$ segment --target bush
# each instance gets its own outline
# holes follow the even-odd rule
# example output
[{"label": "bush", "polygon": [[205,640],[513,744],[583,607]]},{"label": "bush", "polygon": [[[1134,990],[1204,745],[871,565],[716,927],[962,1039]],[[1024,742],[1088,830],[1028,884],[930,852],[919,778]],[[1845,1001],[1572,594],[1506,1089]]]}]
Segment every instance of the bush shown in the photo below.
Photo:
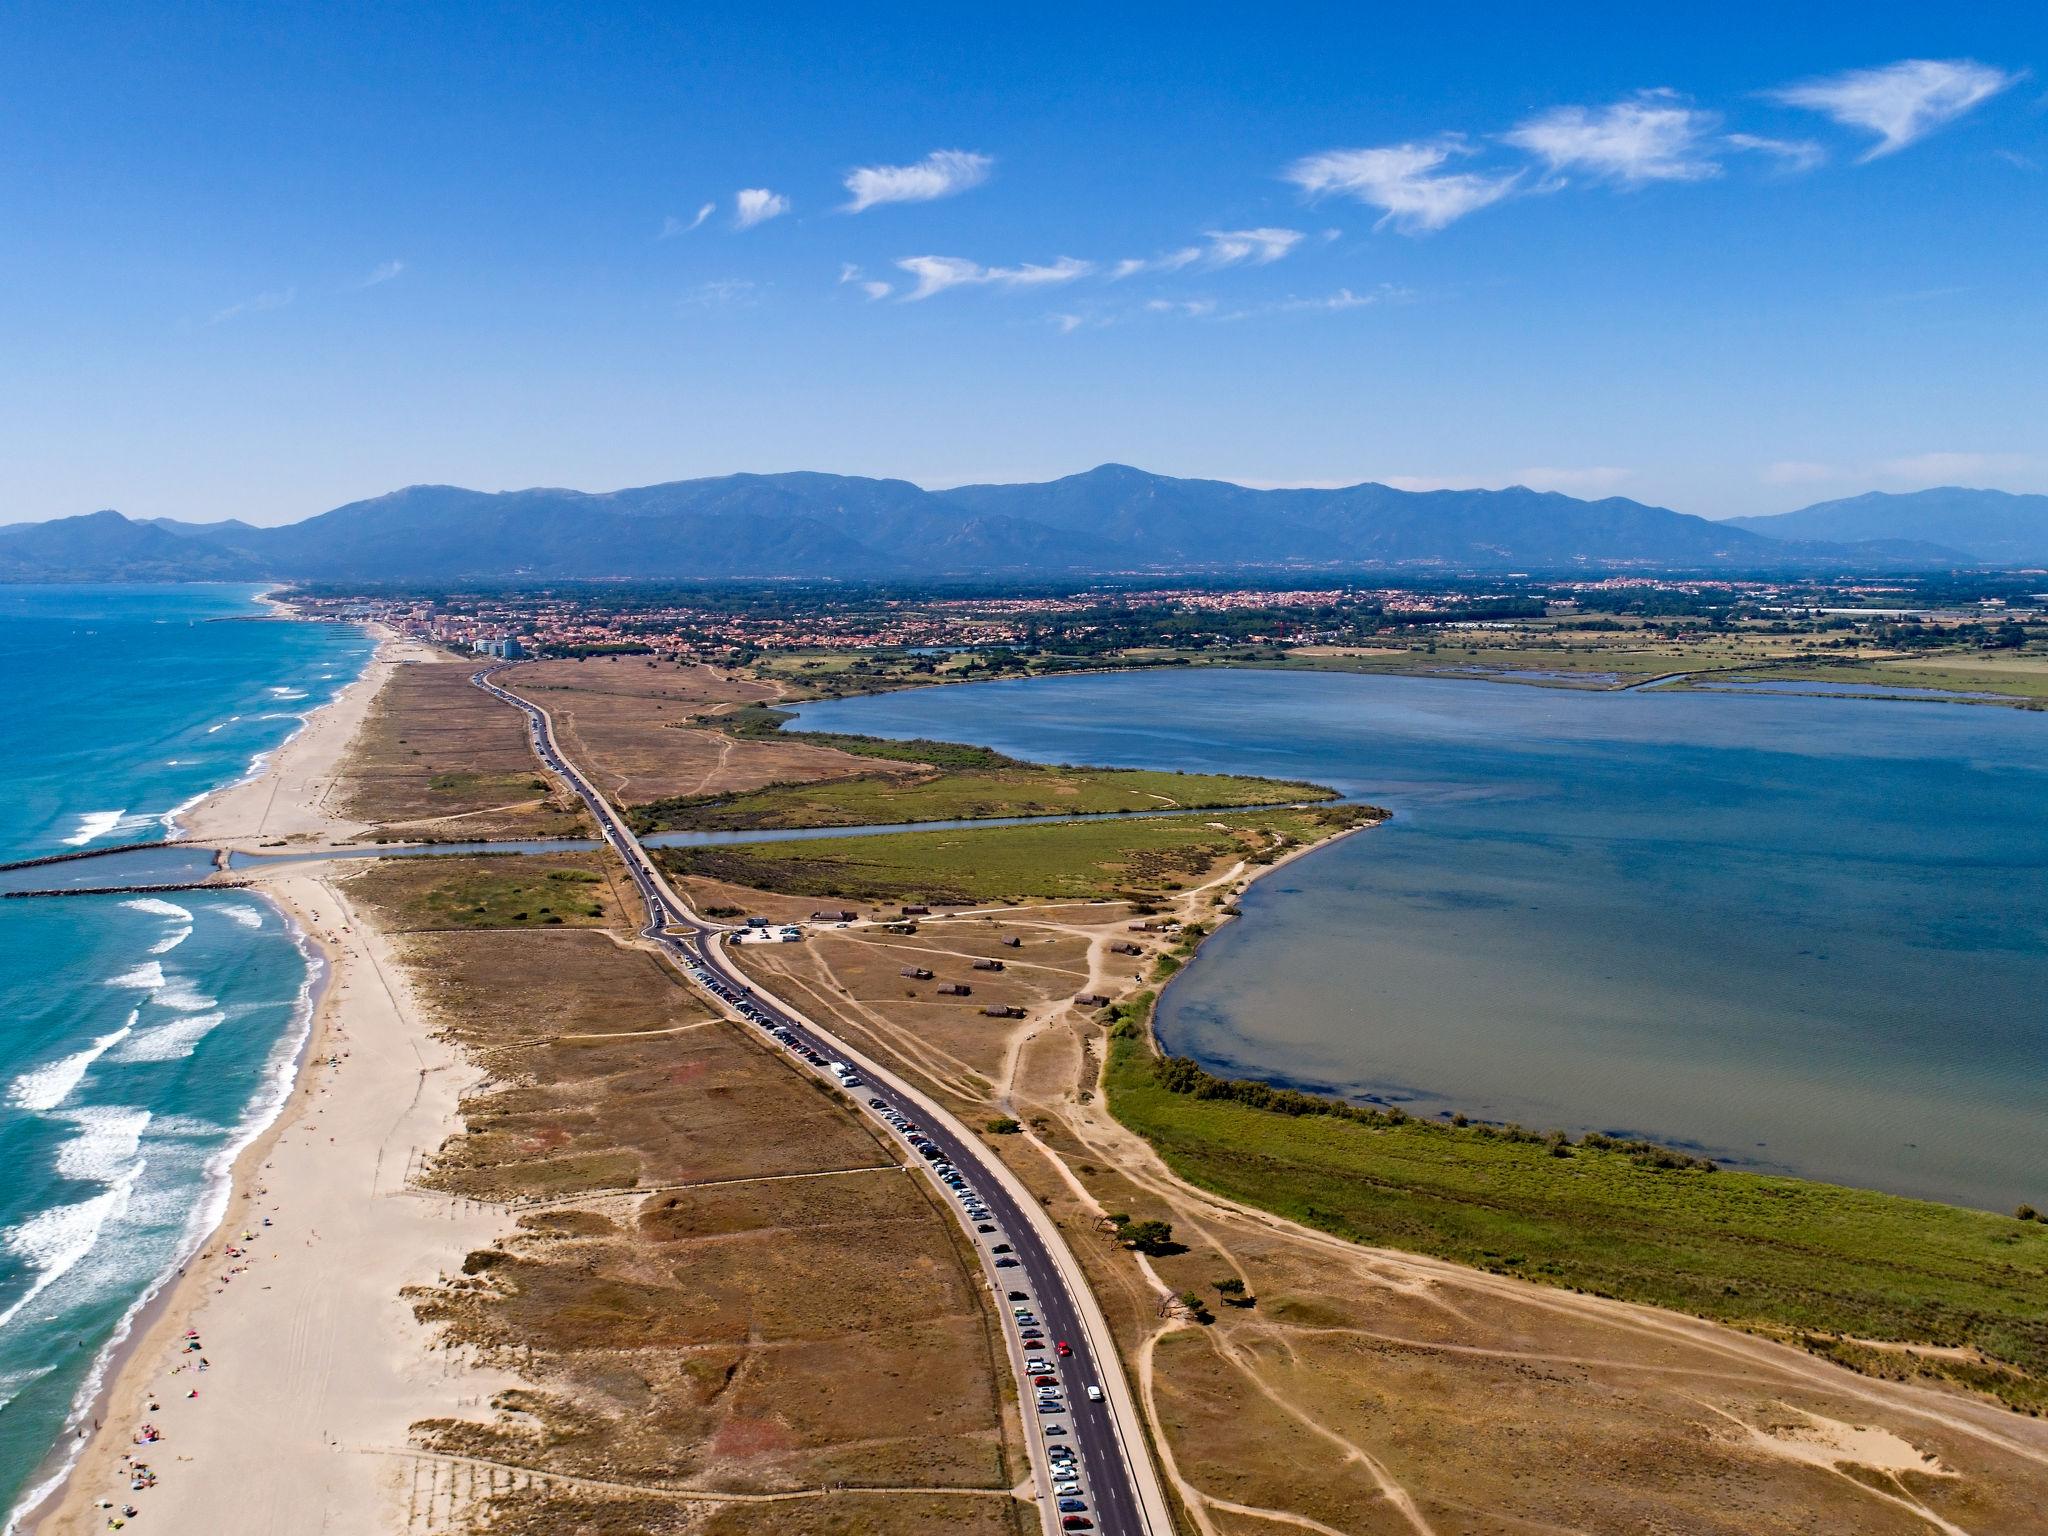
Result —
[{"label": "bush", "polygon": [[1021,1131],[1020,1123],[1015,1119],[1010,1117],[995,1117],[988,1120],[984,1129],[991,1134],[1015,1134]]}]

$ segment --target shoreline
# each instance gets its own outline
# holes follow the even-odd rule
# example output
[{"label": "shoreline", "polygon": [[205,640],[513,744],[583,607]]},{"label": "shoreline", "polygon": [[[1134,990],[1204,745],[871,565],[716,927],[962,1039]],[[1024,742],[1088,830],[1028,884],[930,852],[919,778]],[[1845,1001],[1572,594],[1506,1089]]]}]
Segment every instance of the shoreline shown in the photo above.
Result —
[{"label": "shoreline", "polygon": [[[412,1418],[460,1411],[448,1390],[452,1362],[422,1373],[418,1361],[433,1347],[401,1294],[499,1233],[500,1213],[452,1210],[459,1203],[409,1191],[402,1177],[378,1200],[386,1141],[401,1134],[416,1138],[402,1161],[433,1150],[459,1123],[459,1097],[480,1074],[424,1032],[383,934],[360,920],[330,871],[303,868],[265,872],[248,887],[283,924],[309,966],[298,1018],[254,1097],[217,1185],[210,1180],[177,1263],[155,1279],[105,1344],[50,1452],[24,1491],[11,1528],[50,1536],[98,1530],[127,1502],[149,1512],[153,1531],[217,1532],[226,1505],[268,1482],[274,1507],[320,1473],[307,1451],[403,1450]],[[336,770],[388,675],[417,646],[373,625],[379,642],[361,671],[245,776],[180,808],[181,831],[231,845],[278,838],[338,837],[361,830],[324,807]],[[327,1374],[347,1377],[353,1414],[304,1442],[308,1384],[276,1381],[292,1374],[309,1311],[324,1312],[355,1346],[376,1339],[414,1352],[413,1369],[360,1361]],[[355,1509],[357,1528],[380,1529],[387,1491],[381,1458],[356,1454],[329,1458],[323,1507]],[[321,1227],[342,1234],[352,1286],[319,1258]],[[367,1152],[371,1200],[335,1177],[357,1161],[320,1152]],[[128,1458],[150,1463],[162,1480],[144,1493],[131,1491]],[[349,1446],[366,1410],[385,1444]],[[163,1439],[143,1446],[135,1439],[143,1422],[155,1423]],[[287,619],[294,611],[263,593],[258,599]],[[412,1105],[393,1117],[409,1082]],[[203,1336],[204,1355],[182,1347]]]}]

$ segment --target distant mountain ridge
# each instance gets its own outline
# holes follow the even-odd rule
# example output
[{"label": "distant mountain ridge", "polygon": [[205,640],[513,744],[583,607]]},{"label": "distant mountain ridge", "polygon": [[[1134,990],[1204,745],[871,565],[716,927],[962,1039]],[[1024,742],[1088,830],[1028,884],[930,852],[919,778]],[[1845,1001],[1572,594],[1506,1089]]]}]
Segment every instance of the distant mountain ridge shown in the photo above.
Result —
[{"label": "distant mountain ridge", "polygon": [[1959,487],[1940,487],[1909,493],[1875,492],[1821,503],[1780,515],[1729,519],[1729,525],[1771,537],[1831,541],[1885,539],[1927,540],[1955,548],[1986,564],[2048,565],[2048,496]]},{"label": "distant mountain ridge", "polygon": [[1440,569],[1450,571],[1880,569],[1937,568],[1973,562],[1963,549],[1914,536],[1874,535],[1855,540],[1787,539],[1614,496],[1591,501],[1523,488],[1414,492],[1371,482],[1335,489],[1258,490],[1222,481],[1172,478],[1113,464],[1048,482],[926,490],[906,481],[815,473],[739,474],[597,493],[551,488],[494,493],[418,484],[279,527],[130,520],[113,511],[0,530],[0,580],[291,580],[374,583],[546,580],[1030,577],[1248,570]]}]

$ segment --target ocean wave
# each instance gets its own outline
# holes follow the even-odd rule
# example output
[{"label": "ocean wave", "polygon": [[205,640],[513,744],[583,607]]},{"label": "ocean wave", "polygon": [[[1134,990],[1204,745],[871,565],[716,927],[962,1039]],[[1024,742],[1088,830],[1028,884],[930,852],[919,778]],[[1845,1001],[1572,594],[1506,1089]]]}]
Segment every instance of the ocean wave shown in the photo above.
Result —
[{"label": "ocean wave", "polygon": [[65,846],[79,847],[105,836],[119,825],[126,813],[122,808],[109,811],[98,811],[79,814],[73,835],[61,839]]},{"label": "ocean wave", "polygon": [[132,1011],[127,1023],[117,1030],[99,1037],[90,1045],[57,1061],[21,1074],[9,1088],[8,1101],[23,1109],[40,1112],[54,1109],[64,1101],[83,1078],[86,1072],[101,1055],[131,1035],[138,1015]]},{"label": "ocean wave", "polygon": [[154,956],[166,954],[175,949],[191,936],[192,927],[189,923],[171,930],[149,949],[148,953]]},{"label": "ocean wave", "polygon": [[187,908],[172,902],[153,897],[139,897],[121,903],[125,908],[188,923],[193,920],[193,913]]},{"label": "ocean wave", "polygon": [[225,905],[215,909],[223,916],[242,927],[253,930],[263,926],[263,915],[260,909],[254,907],[238,905]]},{"label": "ocean wave", "polygon": [[140,1158],[115,1176],[104,1190],[86,1200],[42,1211],[0,1234],[0,1245],[34,1272],[27,1291],[0,1312],[0,1330],[6,1326],[49,1287],[89,1255],[107,1223],[125,1214],[135,1183],[146,1165]]},{"label": "ocean wave", "polygon": [[56,1162],[57,1172],[66,1179],[105,1184],[117,1183],[136,1155],[143,1132],[153,1117],[150,1109],[130,1106],[85,1106],[61,1112],[56,1118],[76,1127],[77,1134],[57,1148]]},{"label": "ocean wave", "polygon": [[165,984],[155,992],[152,1001],[161,1006],[182,1013],[199,1013],[215,1008],[218,1002],[217,998],[199,991],[193,986],[191,979],[180,974],[173,973],[167,977]]},{"label": "ocean wave", "polygon": [[182,1059],[191,1056],[201,1040],[226,1019],[226,1012],[216,1011],[191,1013],[145,1030],[129,1039],[120,1049],[116,1060],[123,1062],[156,1062]]},{"label": "ocean wave", "polygon": [[240,715],[231,715],[226,719],[207,728],[206,734],[214,734],[226,726],[240,720]]},{"label": "ocean wave", "polygon": [[160,961],[150,960],[107,980],[103,983],[108,986],[138,988],[154,992],[164,988],[165,977]]},{"label": "ocean wave", "polygon": [[293,688],[288,686],[273,686],[266,691],[274,698],[293,700],[308,697],[306,690]]}]

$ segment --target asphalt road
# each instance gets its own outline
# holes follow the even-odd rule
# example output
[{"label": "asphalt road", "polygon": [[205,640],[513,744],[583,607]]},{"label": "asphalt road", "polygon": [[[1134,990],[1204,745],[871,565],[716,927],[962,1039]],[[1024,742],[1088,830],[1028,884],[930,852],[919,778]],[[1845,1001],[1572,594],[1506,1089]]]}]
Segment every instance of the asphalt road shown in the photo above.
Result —
[{"label": "asphalt road", "polygon": [[[725,951],[733,930],[705,921],[673,895],[632,832],[557,747],[545,711],[492,682],[490,667],[473,675],[476,686],[526,713],[536,756],[579,794],[633,879],[650,915],[642,934],[662,947],[690,978],[766,1030],[787,1032],[802,1067],[832,1080],[828,1071],[808,1064],[805,1053],[852,1064],[869,1084],[851,1092],[862,1111],[880,1119],[892,1111],[909,1118],[942,1155],[932,1161],[913,1151],[912,1166],[944,1160],[960,1171],[990,1214],[995,1235],[977,1234],[953,1192],[934,1177],[935,1185],[962,1220],[997,1286],[998,1305],[1019,1384],[1020,1406],[1041,1484],[1048,1473],[1043,1447],[1064,1443],[1077,1452],[1087,1518],[1109,1536],[1171,1536],[1160,1508],[1148,1522],[1131,1460],[1146,1453],[1121,1433],[1089,1330],[1040,1224],[1024,1211],[991,1154],[947,1114],[883,1067],[798,1015],[748,980]],[[1007,1293],[1023,1290],[1047,1340],[1044,1355],[1056,1364],[1065,1412],[1038,1415]],[[1011,1245],[1018,1267],[996,1269],[987,1250],[999,1241]],[[1047,1524],[1056,1527],[1062,1517],[1046,1487]],[[1103,1400],[1090,1400],[1086,1388],[1101,1384]],[[1054,1353],[1059,1340],[1071,1345],[1070,1358]],[[1046,1437],[1049,1423],[1063,1427],[1063,1436]],[[884,1120],[885,1134],[906,1140]],[[1115,1395],[1129,1400],[1120,1380]],[[876,1098],[889,1108],[869,1108]]]}]

